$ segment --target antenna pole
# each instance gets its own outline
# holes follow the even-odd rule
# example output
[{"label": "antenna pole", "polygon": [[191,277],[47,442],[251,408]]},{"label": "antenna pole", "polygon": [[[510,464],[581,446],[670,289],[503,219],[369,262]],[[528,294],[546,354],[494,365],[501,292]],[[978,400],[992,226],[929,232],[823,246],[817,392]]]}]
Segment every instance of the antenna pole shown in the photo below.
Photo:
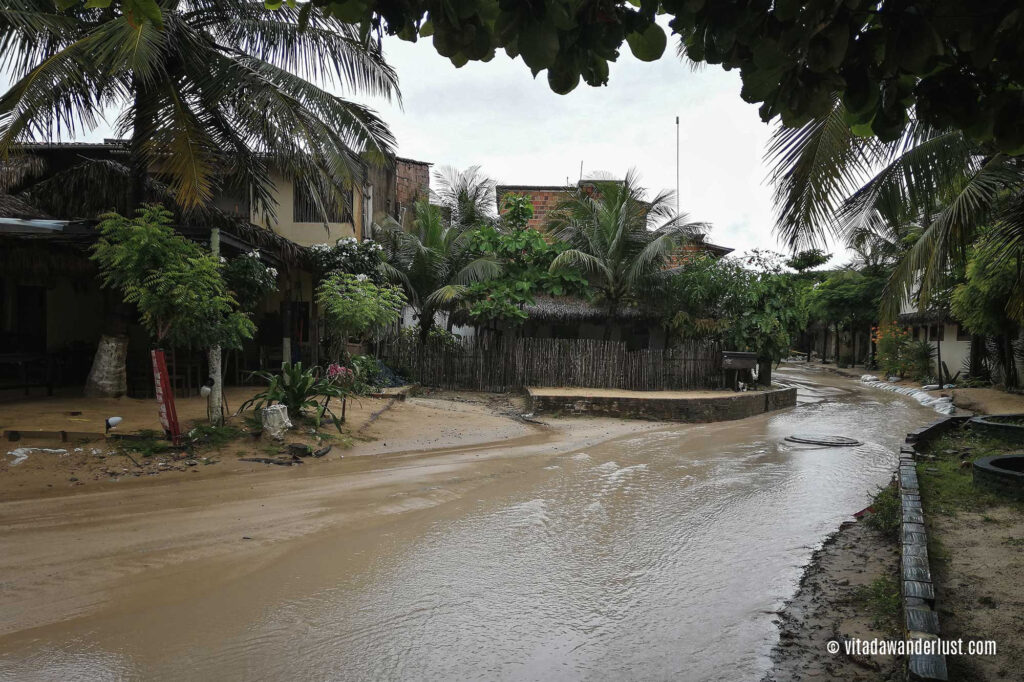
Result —
[{"label": "antenna pole", "polygon": [[679,150],[680,146],[680,138],[679,117],[677,114],[676,119],[676,179],[676,214],[678,218],[680,207],[680,167],[679,162],[680,158],[680,154]]}]

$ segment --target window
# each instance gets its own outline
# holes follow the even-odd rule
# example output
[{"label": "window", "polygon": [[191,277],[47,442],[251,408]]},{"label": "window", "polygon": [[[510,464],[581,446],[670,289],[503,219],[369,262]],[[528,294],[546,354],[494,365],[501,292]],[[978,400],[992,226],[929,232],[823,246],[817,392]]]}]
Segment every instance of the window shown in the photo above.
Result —
[{"label": "window", "polygon": [[[323,223],[323,213],[319,210],[307,185],[297,181],[294,186],[293,221],[299,223]],[[347,222],[352,222],[351,208],[353,197],[352,189],[344,190],[346,203],[344,207],[333,205],[326,206],[327,221],[332,223]]]},{"label": "window", "polygon": [[959,323],[957,323],[956,328],[956,341],[970,341],[972,338],[971,334]]},{"label": "window", "polygon": [[945,325],[941,323],[940,325],[932,326],[930,330],[930,335],[929,340],[936,341],[940,341],[940,342],[944,340],[944,333]]}]

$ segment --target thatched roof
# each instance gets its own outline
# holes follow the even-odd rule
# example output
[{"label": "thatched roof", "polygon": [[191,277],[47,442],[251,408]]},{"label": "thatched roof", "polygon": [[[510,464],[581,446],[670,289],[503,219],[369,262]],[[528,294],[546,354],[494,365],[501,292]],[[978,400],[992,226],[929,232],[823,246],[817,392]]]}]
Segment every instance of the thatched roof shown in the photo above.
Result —
[{"label": "thatched roof", "polygon": [[602,322],[612,319],[622,321],[653,321],[658,319],[658,315],[646,310],[633,307],[619,308],[613,316],[606,305],[590,303],[581,299],[569,297],[537,297],[535,304],[524,306],[524,311],[528,314],[531,321],[558,323],[573,322]]},{"label": "thatched roof", "polygon": [[28,203],[14,196],[0,192],[0,218],[12,218],[26,220],[50,220],[53,218]]},{"label": "thatched roof", "polygon": [[950,322],[956,322],[948,309],[934,309],[921,312],[913,312],[900,314],[897,318],[898,323],[905,326],[939,324]]}]

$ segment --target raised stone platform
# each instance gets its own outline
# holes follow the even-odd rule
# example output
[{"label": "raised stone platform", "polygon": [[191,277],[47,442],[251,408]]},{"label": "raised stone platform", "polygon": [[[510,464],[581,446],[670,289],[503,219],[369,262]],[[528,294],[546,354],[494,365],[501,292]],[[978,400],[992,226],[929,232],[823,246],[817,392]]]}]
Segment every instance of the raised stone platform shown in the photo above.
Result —
[{"label": "raised stone platform", "polygon": [[530,409],[534,414],[555,413],[690,422],[713,422],[741,419],[763,413],[794,406],[796,402],[796,388],[783,388],[748,392],[716,391],[634,391],[610,389],[527,387]]}]

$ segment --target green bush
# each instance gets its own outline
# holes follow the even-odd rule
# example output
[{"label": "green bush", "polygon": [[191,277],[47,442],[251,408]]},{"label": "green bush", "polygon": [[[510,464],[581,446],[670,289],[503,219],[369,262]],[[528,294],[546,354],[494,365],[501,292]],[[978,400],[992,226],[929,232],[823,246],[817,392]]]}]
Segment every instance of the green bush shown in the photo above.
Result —
[{"label": "green bush", "polygon": [[895,580],[887,575],[876,579],[869,585],[862,586],[857,589],[855,599],[866,605],[871,612],[873,627],[894,632],[898,630],[901,605],[901,599],[899,586]]},{"label": "green bush", "polygon": [[919,381],[931,378],[935,376],[932,359],[935,355],[935,350],[929,341],[911,341],[907,343],[905,352],[907,370],[912,378]]},{"label": "green bush", "polygon": [[902,511],[901,502],[896,484],[892,483],[887,486],[878,490],[872,501],[872,511],[867,516],[865,521],[869,526],[878,530],[894,540],[898,539],[899,535],[902,517]]},{"label": "green bush", "polygon": [[375,356],[369,355],[359,355],[351,357],[351,368],[355,372],[356,380],[361,384],[368,388],[374,388],[379,387],[382,370],[382,366],[379,360]]},{"label": "green bush", "polygon": [[286,406],[290,418],[295,419],[301,418],[306,410],[313,410],[311,417],[317,427],[328,416],[340,432],[342,420],[329,407],[330,398],[345,400],[352,392],[347,387],[322,375],[318,367],[306,369],[299,363],[283,363],[280,374],[263,371],[253,373],[254,376],[267,382],[267,388],[240,405],[239,412],[251,407],[257,410],[269,405],[282,404]]}]

